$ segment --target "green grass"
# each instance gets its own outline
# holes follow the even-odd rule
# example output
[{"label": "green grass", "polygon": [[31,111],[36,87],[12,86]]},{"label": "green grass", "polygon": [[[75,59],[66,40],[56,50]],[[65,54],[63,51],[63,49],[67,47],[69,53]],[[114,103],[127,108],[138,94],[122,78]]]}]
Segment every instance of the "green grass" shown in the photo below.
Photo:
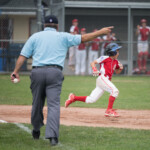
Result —
[{"label": "green grass", "polygon": [[[120,109],[150,109],[150,99],[149,101],[150,94],[149,89],[150,91],[150,77],[136,76],[129,77],[121,76],[115,76],[112,81],[116,86],[119,90],[120,92],[119,96],[116,101],[114,107]],[[17,84],[12,84],[9,79],[10,77],[7,75],[0,75],[0,104],[22,105],[31,105],[32,103],[32,97],[30,89],[30,81],[29,76],[21,76],[21,82]],[[61,97],[61,106],[64,106],[64,101],[68,98],[68,94],[71,92],[75,93],[77,95],[81,95],[85,96],[90,94],[91,92],[95,87],[96,78],[91,76],[65,76],[65,81],[64,79]],[[91,104],[87,104],[79,102],[74,103],[72,106],[83,107],[91,107],[106,108],[107,106],[109,94],[105,92],[103,96],[95,103]]]},{"label": "green grass", "polygon": [[[150,135],[150,130],[132,130],[128,129],[106,128],[97,128],[88,127],[60,126],[60,142],[59,146],[55,147],[50,147],[49,141],[41,139],[36,141],[33,140],[30,134],[23,131],[14,124],[0,124],[0,149],[5,150],[62,150],[142,150],[148,150],[150,146],[150,141],[149,143]],[[131,77],[115,76],[112,81],[120,91],[120,94],[118,98],[115,103],[115,108],[126,109],[150,109],[150,103],[149,99],[150,95],[150,77],[145,77],[135,76]],[[0,75],[0,104],[28,105],[32,105],[32,96],[30,90],[30,83],[29,76],[21,76],[21,82],[18,84],[12,84],[9,79],[10,77],[7,75]],[[63,106],[65,101],[67,98],[69,93],[73,92],[78,95],[89,95],[95,86],[95,82],[96,78],[88,76],[84,77],[80,76],[65,76],[65,79],[63,85],[61,97],[61,105]],[[108,101],[109,94],[105,93],[96,103],[90,104],[81,103],[81,102],[75,103],[71,106],[86,107],[93,107],[106,108]],[[41,130],[41,136],[44,136],[45,129],[45,125]],[[25,125],[32,129],[32,126],[26,124]]]},{"label": "green grass", "polygon": [[[60,129],[60,142],[59,146],[54,147],[50,147],[49,141],[41,139],[36,141],[32,139],[31,134],[27,133],[14,125],[15,124],[0,124],[0,149],[5,150],[59,150],[143,150],[148,150],[150,146],[150,141],[149,143],[150,135],[150,131],[142,130],[117,129],[113,128],[103,128],[81,127],[76,127],[72,126],[72,127],[61,126]],[[45,127],[44,126],[41,130],[41,136],[44,136]],[[24,125],[29,127],[31,129],[31,125]]]}]

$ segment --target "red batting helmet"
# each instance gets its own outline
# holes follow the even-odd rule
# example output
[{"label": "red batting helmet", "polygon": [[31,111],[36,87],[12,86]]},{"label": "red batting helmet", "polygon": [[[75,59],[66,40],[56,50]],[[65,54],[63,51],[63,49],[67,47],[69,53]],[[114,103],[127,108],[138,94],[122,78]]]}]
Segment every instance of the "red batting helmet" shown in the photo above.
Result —
[{"label": "red batting helmet", "polygon": [[141,23],[147,23],[147,20],[145,19],[141,19]]},{"label": "red batting helmet", "polygon": [[72,23],[77,22],[78,22],[78,19],[74,19],[73,18]]},{"label": "red batting helmet", "polygon": [[81,31],[86,31],[86,28],[81,28]]}]

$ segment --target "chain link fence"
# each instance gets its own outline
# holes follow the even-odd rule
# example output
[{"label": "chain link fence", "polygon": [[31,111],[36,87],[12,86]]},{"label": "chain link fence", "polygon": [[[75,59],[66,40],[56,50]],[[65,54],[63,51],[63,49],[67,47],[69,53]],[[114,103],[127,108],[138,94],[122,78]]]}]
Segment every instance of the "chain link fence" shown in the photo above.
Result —
[{"label": "chain link fence", "polygon": [[[120,52],[119,60],[123,63],[124,69],[123,74],[128,74],[128,44],[130,43],[133,50],[132,59],[133,57],[133,73],[138,74],[138,65],[137,60],[138,56],[137,47],[137,36],[135,35],[136,27],[139,23],[142,18],[146,18],[149,26],[150,21],[148,11],[149,13],[149,9],[144,10],[140,9],[134,9],[133,23],[132,36],[133,37],[132,41],[128,41],[128,22],[127,11],[123,9],[117,9],[113,10],[114,16],[111,16],[111,9],[103,9],[98,9],[100,10],[94,9],[88,9],[88,11],[81,8],[65,8],[65,0],[41,0],[42,6],[39,11],[41,11],[41,23],[43,23],[43,19],[45,15],[52,14],[56,15],[59,19],[60,26],[59,30],[68,32],[71,25],[72,19],[77,18],[79,21],[79,28],[86,27],[88,32],[92,32],[96,28],[104,27],[105,26],[114,25],[115,27],[114,31],[116,34],[117,41],[114,41],[124,47]],[[39,1],[37,0],[30,0],[32,1],[24,0],[23,1],[17,0],[2,0],[0,3],[0,72],[9,72],[13,70],[17,59],[24,44],[29,37],[34,33],[38,31],[38,23],[37,19],[38,11],[39,7],[37,5]],[[31,58],[26,61],[22,67],[21,71],[30,71],[32,68],[31,64],[33,63]],[[74,75],[74,71],[68,69],[68,55],[65,64],[64,73]],[[150,55],[148,55],[147,64],[147,74],[149,74],[150,66]],[[88,73],[88,61],[89,47],[87,47],[86,75]],[[101,52],[101,47],[103,43],[102,42],[99,51],[99,57]],[[97,14],[100,12],[99,17]],[[109,12],[109,15],[105,15]],[[123,14],[124,11],[126,15]]]},{"label": "chain link fence", "polygon": [[[39,9],[38,4],[39,0],[33,0],[29,1],[25,0],[22,1],[18,0],[3,0],[1,1],[0,2],[0,71],[3,72],[9,72],[13,70],[15,66],[16,62],[17,59],[20,54],[20,52],[26,41],[31,35],[39,30],[38,22],[39,24],[40,22],[41,30],[43,27],[44,17],[46,13],[49,13],[49,0],[40,0],[41,4]],[[21,71],[27,71],[31,70],[32,59],[30,57],[24,64],[21,69]],[[40,16],[40,20],[38,20],[38,16]],[[40,10],[40,14],[38,13]]]}]

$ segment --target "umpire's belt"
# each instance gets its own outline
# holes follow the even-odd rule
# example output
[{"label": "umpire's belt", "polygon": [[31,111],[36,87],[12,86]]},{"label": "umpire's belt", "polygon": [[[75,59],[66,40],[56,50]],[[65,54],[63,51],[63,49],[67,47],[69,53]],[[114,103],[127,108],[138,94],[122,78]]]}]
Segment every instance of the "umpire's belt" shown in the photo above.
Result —
[{"label": "umpire's belt", "polygon": [[61,70],[63,70],[63,68],[61,66],[57,65],[47,65],[43,66],[32,66],[32,68],[48,68],[52,67],[53,68],[57,68]]}]

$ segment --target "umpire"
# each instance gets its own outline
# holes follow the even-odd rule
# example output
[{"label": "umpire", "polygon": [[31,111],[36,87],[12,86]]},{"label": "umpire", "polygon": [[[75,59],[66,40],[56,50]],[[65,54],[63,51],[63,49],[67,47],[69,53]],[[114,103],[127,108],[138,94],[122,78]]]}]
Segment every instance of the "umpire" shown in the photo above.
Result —
[{"label": "umpire", "polygon": [[50,140],[51,145],[53,146],[58,144],[59,131],[60,117],[60,98],[62,83],[64,79],[62,72],[64,65],[65,58],[69,47],[73,46],[78,45],[82,42],[86,42],[92,40],[97,37],[101,35],[108,34],[113,27],[107,27],[92,33],[90,33],[83,35],[73,35],[69,33],[62,32],[58,32],[58,21],[56,17],[51,15],[45,18],[44,31],[38,32],[34,34],[28,39],[23,48],[17,61],[16,66],[11,76],[12,83],[15,77],[20,81],[19,75],[19,71],[21,67],[26,59],[32,56],[33,61],[32,64],[32,69],[30,79],[31,77],[31,86],[30,86],[32,93],[33,98],[31,118],[31,122],[33,126],[32,135],[34,139],[39,139],[40,135],[40,129],[43,125],[43,109],[45,101],[45,98],[47,98],[47,103],[48,111],[46,129],[45,134],[45,138]]}]

